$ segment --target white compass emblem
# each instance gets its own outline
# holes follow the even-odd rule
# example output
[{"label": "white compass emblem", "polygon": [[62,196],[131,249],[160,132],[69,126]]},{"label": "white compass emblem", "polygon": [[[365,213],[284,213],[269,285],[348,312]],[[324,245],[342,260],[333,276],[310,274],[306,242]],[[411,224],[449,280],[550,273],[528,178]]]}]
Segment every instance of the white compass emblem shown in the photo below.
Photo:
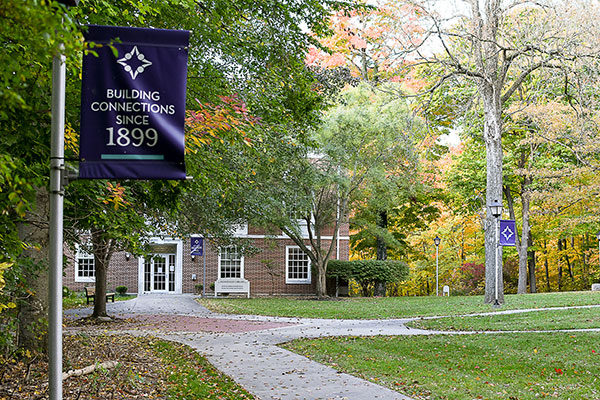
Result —
[{"label": "white compass emblem", "polygon": [[146,68],[152,65],[152,62],[147,59],[144,54],[139,52],[137,46],[134,46],[130,52],[125,54],[123,58],[117,60],[118,63],[124,67],[124,70],[130,74],[134,81],[138,75],[144,72],[145,68]]},{"label": "white compass emblem", "polygon": [[502,234],[505,238],[506,241],[510,241],[514,234],[514,233],[510,227],[508,226],[506,226],[502,233]]}]

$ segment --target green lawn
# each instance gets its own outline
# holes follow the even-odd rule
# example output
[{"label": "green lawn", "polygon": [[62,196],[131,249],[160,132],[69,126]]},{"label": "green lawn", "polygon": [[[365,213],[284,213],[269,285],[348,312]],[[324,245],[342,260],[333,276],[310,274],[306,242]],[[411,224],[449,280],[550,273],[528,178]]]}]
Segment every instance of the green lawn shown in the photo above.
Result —
[{"label": "green lawn", "polygon": [[155,353],[162,359],[166,369],[170,372],[169,379],[171,385],[168,389],[169,399],[199,399],[230,400],[255,399],[252,395],[230,378],[216,369],[203,357],[197,352],[187,346],[161,340],[156,342]]},{"label": "green lawn", "polygon": [[560,310],[544,310],[505,315],[473,316],[462,316],[425,320],[417,320],[409,323],[408,326],[416,328],[452,331],[499,331],[522,330],[528,331],[539,330],[580,329],[600,328],[600,307],[589,308]]},{"label": "green lawn", "polygon": [[[425,316],[456,315],[492,311],[491,307],[483,303],[483,296],[452,296],[450,297],[417,297],[351,298],[324,301],[290,298],[216,299],[202,299],[201,303],[213,311],[223,313],[316,318],[353,319],[386,319]],[[556,307],[582,305],[595,305],[600,304],[600,292],[572,292],[512,295],[505,296],[506,303],[500,310]]]},{"label": "green lawn", "polygon": [[[84,292],[72,292],[67,296],[63,298],[63,309],[67,309],[78,308],[87,306],[86,298]],[[136,295],[123,295],[115,294],[115,301],[129,300],[136,297]],[[89,306],[94,306],[91,302]]]},{"label": "green lawn", "polygon": [[409,396],[431,399],[471,400],[476,399],[530,399],[547,398],[574,399],[600,399],[600,332],[588,333],[524,333],[418,336],[402,337],[375,337],[361,338],[347,337],[296,341],[286,344],[285,347],[341,371],[350,373],[401,392]]}]

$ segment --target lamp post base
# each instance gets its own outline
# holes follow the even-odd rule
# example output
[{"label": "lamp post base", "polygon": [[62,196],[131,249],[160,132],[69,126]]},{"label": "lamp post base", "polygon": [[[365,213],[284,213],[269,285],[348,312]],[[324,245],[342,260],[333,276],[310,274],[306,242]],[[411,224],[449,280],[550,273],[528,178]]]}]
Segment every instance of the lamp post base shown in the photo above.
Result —
[{"label": "lamp post base", "polygon": [[492,305],[493,308],[500,308],[501,306],[501,305],[498,300],[499,299],[495,299],[494,303]]}]

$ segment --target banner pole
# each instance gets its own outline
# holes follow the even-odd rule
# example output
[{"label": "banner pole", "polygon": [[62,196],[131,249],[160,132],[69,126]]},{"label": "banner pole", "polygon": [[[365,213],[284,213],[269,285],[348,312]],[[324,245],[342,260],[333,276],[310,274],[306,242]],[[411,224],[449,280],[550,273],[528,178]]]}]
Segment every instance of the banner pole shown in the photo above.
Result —
[{"label": "banner pole", "polygon": [[49,263],[49,317],[48,340],[49,362],[49,396],[51,400],[62,400],[62,322],[63,312],[62,308],[63,236],[63,193],[64,151],[65,88],[66,72],[66,58],[62,53],[53,57],[52,84],[51,124],[50,187]]}]

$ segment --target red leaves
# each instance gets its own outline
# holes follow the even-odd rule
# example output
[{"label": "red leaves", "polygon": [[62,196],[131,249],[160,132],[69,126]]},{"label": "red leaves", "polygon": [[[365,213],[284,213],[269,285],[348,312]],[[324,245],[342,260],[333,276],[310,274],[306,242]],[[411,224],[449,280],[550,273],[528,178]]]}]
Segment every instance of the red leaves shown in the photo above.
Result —
[{"label": "red leaves", "polygon": [[198,110],[188,110],[186,120],[186,126],[189,134],[186,137],[186,151],[190,152],[195,152],[195,148],[210,144],[215,140],[237,142],[244,141],[242,142],[250,146],[250,139],[247,138],[247,130],[259,122],[259,118],[250,115],[244,102],[235,96],[218,96],[222,103],[220,104],[203,103],[196,99],[198,106]]},{"label": "red leaves", "polygon": [[561,375],[563,374],[563,370],[559,368],[554,368],[556,373],[556,374]]}]

